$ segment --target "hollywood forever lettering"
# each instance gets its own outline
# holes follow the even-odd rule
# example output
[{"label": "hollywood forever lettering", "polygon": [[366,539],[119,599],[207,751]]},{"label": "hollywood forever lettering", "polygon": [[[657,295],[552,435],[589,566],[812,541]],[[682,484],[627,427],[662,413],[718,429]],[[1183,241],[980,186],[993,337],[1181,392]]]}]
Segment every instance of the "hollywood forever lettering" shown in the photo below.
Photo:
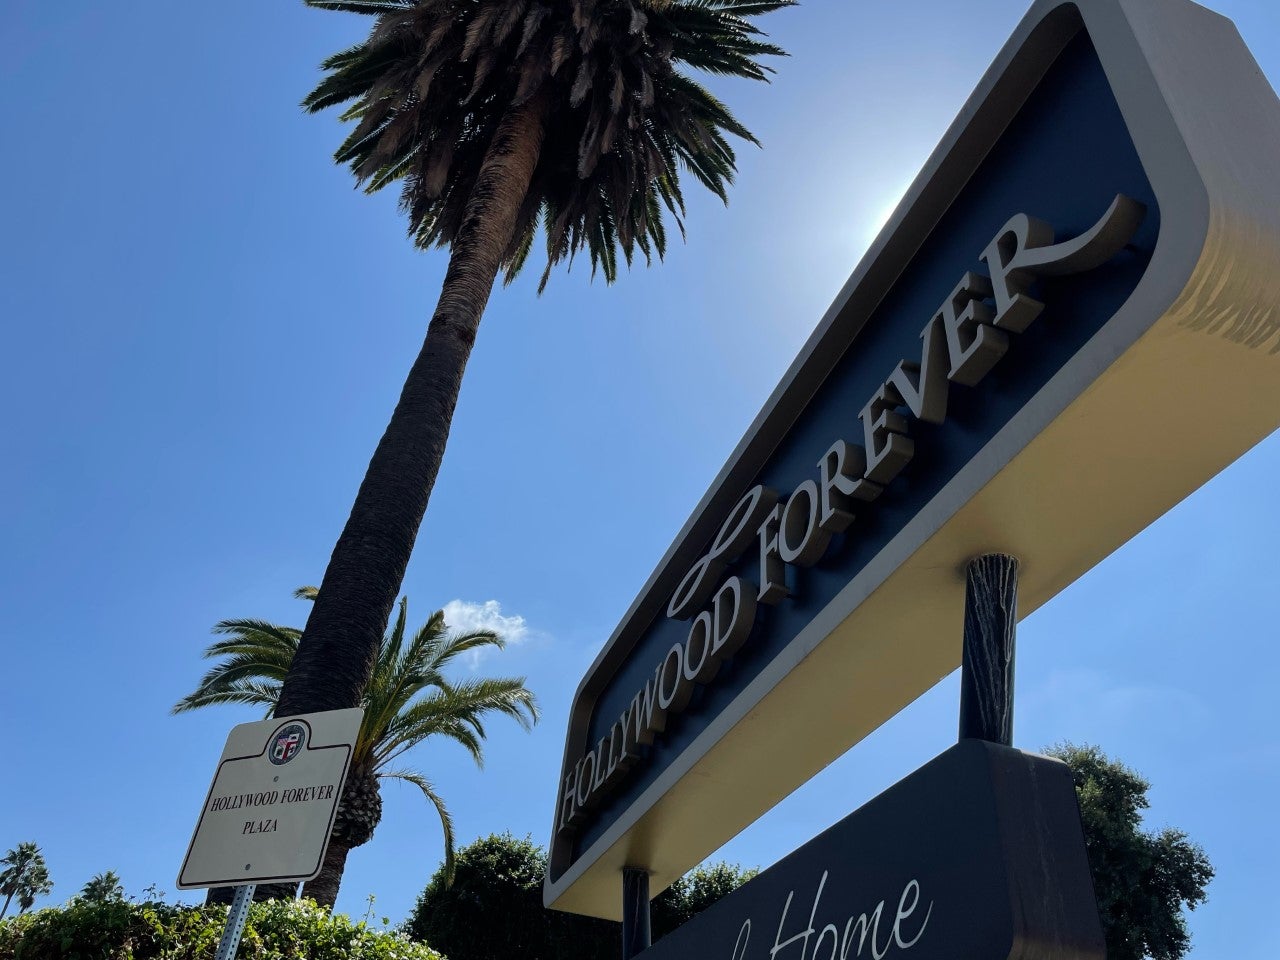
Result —
[{"label": "hollywood forever lettering", "polygon": [[[1037,278],[1083,273],[1111,260],[1132,238],[1147,212],[1140,202],[1119,194],[1093,227],[1073,239],[1056,242],[1052,225],[1021,212],[1011,218],[978,256],[988,272],[966,272],[922,328],[920,360],[904,359],[892,369],[853,419],[861,421],[862,445],[837,437],[825,451],[815,449],[817,476],[801,482],[786,498],[761,484],[748,491],[730,512],[708,550],[689,570],[672,595],[666,612],[671,619],[693,620],[685,640],[672,646],[611,728],[564,778],[557,807],[557,831],[569,832],[580,826],[588,812],[623,780],[671,717],[686,708],[695,685],[712,683],[720,666],[747,642],[756,623],[758,609],[782,603],[789,595],[784,572],[787,565],[802,568],[820,563],[834,535],[852,530],[858,510],[869,508],[915,454],[909,419],[944,424],[951,384],[975,388],[1007,352],[1011,336],[1025,331],[1045,307],[1028,293]],[[754,544],[758,552],[758,582],[723,574]]]},{"label": "hollywood forever lettering", "polygon": [[333,801],[336,785],[329,783],[287,789],[225,795],[211,798],[207,809],[209,813],[217,813],[251,809],[258,818],[245,821],[241,833],[245,835],[274,832],[279,829],[279,810],[271,808],[281,807],[287,808],[293,805],[311,802]]},{"label": "hollywood forever lettering", "polygon": [[[279,811],[270,808],[317,802],[333,802],[337,783],[318,784],[267,790],[229,793],[210,797],[207,808],[207,813],[222,813],[249,809],[260,818],[243,821],[241,835],[250,835],[276,832],[280,829]],[[272,769],[281,769],[304,754],[309,739],[307,726],[298,722],[289,722],[275,731],[269,739],[265,755]],[[279,782],[278,774],[273,780]]]}]

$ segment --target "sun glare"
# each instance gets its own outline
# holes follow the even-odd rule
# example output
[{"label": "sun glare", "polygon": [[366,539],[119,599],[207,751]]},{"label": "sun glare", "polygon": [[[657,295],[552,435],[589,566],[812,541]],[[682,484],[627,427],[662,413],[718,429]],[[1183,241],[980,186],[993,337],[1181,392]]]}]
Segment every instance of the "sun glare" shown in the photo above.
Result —
[{"label": "sun glare", "polygon": [[888,223],[896,210],[904,195],[908,185],[904,184],[900,189],[891,195],[889,199],[882,201],[875,214],[866,221],[861,238],[865,249],[869,247]]}]

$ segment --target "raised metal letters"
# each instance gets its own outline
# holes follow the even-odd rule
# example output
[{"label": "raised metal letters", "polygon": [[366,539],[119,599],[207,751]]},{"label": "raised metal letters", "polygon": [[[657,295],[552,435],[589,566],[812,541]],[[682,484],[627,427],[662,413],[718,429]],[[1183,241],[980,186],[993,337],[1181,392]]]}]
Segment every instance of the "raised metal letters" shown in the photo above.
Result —
[{"label": "raised metal letters", "polygon": [[[688,703],[694,683],[711,683],[721,663],[747,642],[758,603],[773,605],[788,597],[784,567],[808,567],[820,562],[834,534],[853,524],[855,503],[871,503],[915,455],[915,442],[908,434],[911,418],[937,424],[945,422],[950,383],[976,386],[1008,349],[1008,334],[1024,331],[1045,306],[1027,293],[1037,277],[1067,275],[1097,268],[1125,247],[1141,223],[1146,209],[1137,201],[1119,194],[1099,221],[1078,237],[1055,244],[1052,227],[1023,213],[1012,217],[980,255],[991,271],[990,277],[967,271],[921,332],[922,349],[919,363],[907,359],[897,364],[859,413],[865,448],[837,438],[818,462],[818,478],[804,480],[784,499],[763,485],[749,489],[726,518],[709,551],[691,567],[671,597],[667,612],[674,619],[694,618],[686,641],[671,646],[653,677],[604,739],[579,763],[563,785],[558,830],[568,830],[580,821],[580,812],[595,803],[601,791],[619,782],[637,756],[633,743],[650,743],[672,713],[679,713]],[[721,584],[717,580],[754,540],[759,546],[759,585],[734,577]]]}]

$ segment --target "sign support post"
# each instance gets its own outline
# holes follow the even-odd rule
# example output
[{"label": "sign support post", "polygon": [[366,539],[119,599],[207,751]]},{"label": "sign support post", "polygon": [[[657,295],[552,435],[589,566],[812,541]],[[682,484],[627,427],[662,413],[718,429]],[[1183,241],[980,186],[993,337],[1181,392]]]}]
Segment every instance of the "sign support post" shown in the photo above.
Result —
[{"label": "sign support post", "polygon": [[277,718],[235,726],[229,735],[178,876],[178,889],[233,887],[234,894],[215,960],[235,960],[251,904],[260,883],[266,892],[291,893],[294,884],[319,876],[363,717],[363,708],[354,708]]},{"label": "sign support post", "polygon": [[1018,559],[1005,554],[986,554],[969,562],[966,575],[959,739],[976,739],[1012,747],[1013,692],[1017,605]]},{"label": "sign support post", "polygon": [[623,868],[622,960],[631,960],[651,945],[649,874],[645,870],[633,868]]},{"label": "sign support post", "polygon": [[234,960],[247,919],[249,907],[253,900],[256,883],[236,886],[234,899],[229,911],[224,931],[214,960]]}]

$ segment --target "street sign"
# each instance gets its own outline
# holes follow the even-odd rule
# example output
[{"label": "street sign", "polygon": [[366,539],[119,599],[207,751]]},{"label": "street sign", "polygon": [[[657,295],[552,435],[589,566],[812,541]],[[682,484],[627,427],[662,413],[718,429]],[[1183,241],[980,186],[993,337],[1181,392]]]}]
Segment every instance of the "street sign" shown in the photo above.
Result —
[{"label": "street sign", "polygon": [[1280,425],[1280,104],[1231,22],[1187,0],[1038,0],[994,63],[583,679],[572,704],[553,818],[545,903],[559,909],[618,920],[620,871],[644,870],[658,892],[960,665],[966,564],[977,555],[1000,552],[1019,559],[1019,613],[1027,616]]},{"label": "street sign", "polygon": [[278,718],[236,726],[229,735],[177,880],[180,889],[308,880],[319,874],[364,711],[358,708]]},{"label": "street sign", "polygon": [[1104,960],[1105,946],[1094,898],[1071,772],[1062,762],[978,740],[959,743],[639,955],[641,960],[682,960],[705,957],[733,960],[873,960],[902,957],[912,960],[1007,960],[1033,957],[1037,960]]}]

